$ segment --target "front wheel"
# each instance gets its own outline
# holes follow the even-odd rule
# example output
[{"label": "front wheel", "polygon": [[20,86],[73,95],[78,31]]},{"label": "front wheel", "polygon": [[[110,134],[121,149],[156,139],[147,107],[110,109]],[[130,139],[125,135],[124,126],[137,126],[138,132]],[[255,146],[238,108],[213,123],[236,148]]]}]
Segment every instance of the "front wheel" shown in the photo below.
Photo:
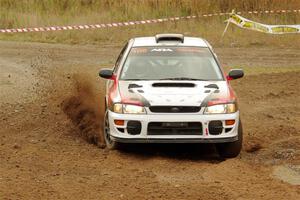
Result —
[{"label": "front wheel", "polygon": [[105,112],[104,121],[104,131],[103,129],[105,143],[107,148],[111,150],[116,149],[120,148],[119,147],[119,143],[115,141],[112,140],[110,134],[110,128],[109,124],[108,111]]},{"label": "front wheel", "polygon": [[242,148],[243,136],[243,132],[242,125],[241,121],[239,121],[238,130],[238,140],[233,142],[224,143],[216,144],[216,147],[219,154],[222,158],[233,158],[238,156],[239,155]]}]

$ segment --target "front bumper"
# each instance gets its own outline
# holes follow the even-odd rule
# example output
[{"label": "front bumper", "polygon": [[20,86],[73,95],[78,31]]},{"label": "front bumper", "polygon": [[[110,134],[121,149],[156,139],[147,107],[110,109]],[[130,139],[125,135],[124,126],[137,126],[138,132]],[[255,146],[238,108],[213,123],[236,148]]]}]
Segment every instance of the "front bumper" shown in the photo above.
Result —
[{"label": "front bumper", "polygon": [[[192,114],[147,114],[143,115],[139,114],[120,114],[108,111],[109,122],[110,126],[110,131],[111,139],[118,142],[125,143],[221,143],[232,142],[238,140],[238,132],[239,116],[239,112],[234,113],[230,114],[216,114],[212,115]],[[151,122],[201,122],[202,126],[202,130],[199,130],[199,135],[195,134],[187,135],[189,134],[179,135],[148,135],[148,124]],[[140,134],[134,135],[128,133],[126,128],[128,121],[141,121],[141,129]],[[220,134],[216,135],[210,134],[209,129],[209,122],[218,120],[222,122],[223,126],[223,130]],[[123,120],[126,122],[121,126],[115,125],[114,120]],[[225,120],[235,120],[234,124],[229,126],[225,126]]]},{"label": "front bumper", "polygon": [[112,140],[122,143],[220,143],[233,142],[238,140],[238,138],[237,136],[228,138],[215,138],[211,139],[207,138],[178,138],[174,137],[170,138],[122,138],[111,136]]}]

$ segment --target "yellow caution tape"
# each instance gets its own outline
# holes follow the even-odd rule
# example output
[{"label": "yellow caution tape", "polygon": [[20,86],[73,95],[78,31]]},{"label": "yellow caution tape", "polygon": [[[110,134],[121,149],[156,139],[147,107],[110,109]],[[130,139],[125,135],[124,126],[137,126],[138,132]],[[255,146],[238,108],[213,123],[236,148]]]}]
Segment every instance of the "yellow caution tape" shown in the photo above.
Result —
[{"label": "yellow caution tape", "polygon": [[228,23],[232,23],[238,26],[239,27],[255,31],[257,31],[270,34],[277,34],[296,33],[300,33],[300,25],[269,25],[256,22],[252,21],[234,13],[233,12],[230,16],[229,20],[228,18]]}]

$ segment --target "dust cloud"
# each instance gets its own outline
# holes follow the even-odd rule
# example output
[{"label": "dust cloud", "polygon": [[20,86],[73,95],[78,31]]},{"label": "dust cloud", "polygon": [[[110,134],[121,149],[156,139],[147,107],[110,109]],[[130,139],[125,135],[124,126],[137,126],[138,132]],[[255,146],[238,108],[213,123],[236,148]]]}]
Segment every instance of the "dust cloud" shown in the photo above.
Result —
[{"label": "dust cloud", "polygon": [[104,107],[100,103],[100,99],[103,99],[104,96],[102,92],[97,94],[95,86],[91,81],[91,78],[86,74],[76,74],[72,77],[74,85],[74,90],[72,95],[65,99],[62,103],[62,108],[64,112],[72,122],[73,124],[78,130],[81,136],[86,139],[90,143],[95,144],[102,148],[106,146],[105,145],[102,131],[103,129],[103,123]]}]

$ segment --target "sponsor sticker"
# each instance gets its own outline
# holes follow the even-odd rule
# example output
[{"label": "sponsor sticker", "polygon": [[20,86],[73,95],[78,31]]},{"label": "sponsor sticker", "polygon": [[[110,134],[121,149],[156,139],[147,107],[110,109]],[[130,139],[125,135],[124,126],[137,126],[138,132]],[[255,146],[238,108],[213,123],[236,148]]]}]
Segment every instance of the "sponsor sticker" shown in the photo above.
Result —
[{"label": "sponsor sticker", "polygon": [[173,52],[173,50],[169,48],[154,48],[156,49],[152,49],[151,52]]}]

